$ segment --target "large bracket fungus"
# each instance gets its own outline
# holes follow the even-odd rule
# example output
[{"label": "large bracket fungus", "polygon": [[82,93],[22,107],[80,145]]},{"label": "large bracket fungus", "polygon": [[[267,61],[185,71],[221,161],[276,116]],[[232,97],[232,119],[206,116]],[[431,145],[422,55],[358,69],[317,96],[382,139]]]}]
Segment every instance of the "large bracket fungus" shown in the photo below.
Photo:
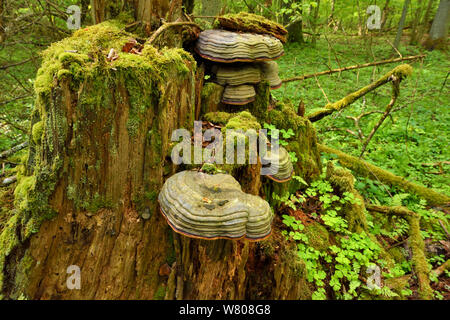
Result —
[{"label": "large bracket fungus", "polygon": [[265,35],[246,33],[240,33],[223,30],[206,30],[200,33],[196,46],[197,53],[205,59],[217,62],[229,63],[236,62],[246,62],[267,61],[274,60],[280,57],[285,53],[281,41],[269,35]]},{"label": "large bracket fungus", "polygon": [[162,213],[173,230],[188,237],[211,240],[218,239],[238,239],[245,238],[253,241],[266,239],[271,233],[271,226],[273,215],[269,203],[257,196],[251,195],[243,192],[239,183],[230,175],[221,173],[212,175],[196,171],[182,171],[170,177],[163,186],[158,198]]}]

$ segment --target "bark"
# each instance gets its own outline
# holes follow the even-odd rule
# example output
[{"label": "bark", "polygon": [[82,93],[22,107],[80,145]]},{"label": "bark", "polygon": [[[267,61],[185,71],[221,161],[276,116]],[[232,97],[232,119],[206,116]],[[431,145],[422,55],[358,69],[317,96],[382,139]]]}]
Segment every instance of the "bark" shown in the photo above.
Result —
[{"label": "bark", "polygon": [[283,83],[295,81],[300,81],[311,78],[324,75],[343,72],[344,71],[357,69],[364,68],[372,66],[387,64],[391,63],[414,60],[424,58],[426,55],[419,55],[415,56],[411,56],[399,58],[384,60],[372,62],[359,65],[348,66],[341,68],[328,70],[311,74],[306,74],[306,75],[283,79]]},{"label": "bark", "polygon": [[27,147],[29,143],[26,141],[8,150],[4,151],[0,153],[0,160],[8,158],[8,157],[17,152]]},{"label": "bark", "polygon": [[297,19],[288,25],[286,28],[288,31],[288,41],[291,42],[296,42],[302,44],[306,41],[304,41],[303,32],[303,22],[301,19]]}]

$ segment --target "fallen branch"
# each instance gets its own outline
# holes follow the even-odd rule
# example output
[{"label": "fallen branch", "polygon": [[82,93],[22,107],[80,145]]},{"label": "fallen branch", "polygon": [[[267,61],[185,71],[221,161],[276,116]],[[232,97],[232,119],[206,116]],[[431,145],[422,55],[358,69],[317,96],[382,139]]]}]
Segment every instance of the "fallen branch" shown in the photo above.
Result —
[{"label": "fallen branch", "polygon": [[154,32],[148,41],[149,44],[151,44],[155,41],[157,37],[167,29],[171,27],[182,26],[192,26],[201,29],[199,25],[193,22],[188,22],[184,21],[182,22],[175,22],[165,23]]},{"label": "fallen branch", "polygon": [[333,113],[336,111],[340,111],[351,104],[358,99],[368,93],[383,85],[396,79],[400,82],[404,78],[412,73],[412,67],[406,64],[402,65],[399,65],[376,81],[365,87],[357,91],[350,94],[338,101],[327,105],[323,108],[315,112],[308,116],[308,119],[312,122],[318,121],[324,117]]},{"label": "fallen branch", "polygon": [[441,276],[446,270],[450,270],[450,259],[447,260],[447,261],[440,266],[435,269],[432,271],[436,276],[437,277]]},{"label": "fallen branch", "polygon": [[366,205],[366,210],[384,213],[403,217],[407,219],[409,223],[410,245],[412,253],[412,266],[417,277],[419,288],[419,294],[422,299],[430,300],[433,296],[433,291],[430,286],[429,269],[425,254],[425,245],[420,230],[420,216],[406,208],[401,206],[391,207],[384,206]]},{"label": "fallen branch", "polygon": [[33,59],[30,58],[25,60],[24,60],[20,62],[12,63],[13,64],[4,65],[0,66],[0,70],[4,70],[9,68],[19,66],[25,64]]},{"label": "fallen branch", "polygon": [[29,143],[28,144],[28,141],[22,143],[18,145],[17,145],[10,149],[2,152],[1,154],[0,152],[0,161],[1,159],[5,159],[7,158],[13,154],[27,147]]},{"label": "fallen branch", "polygon": [[405,61],[420,59],[425,57],[425,55],[417,55],[415,56],[411,56],[386,60],[383,60],[369,63],[358,65],[349,66],[337,69],[332,69],[312,74],[309,74],[301,76],[294,77],[282,80],[283,83],[295,81],[299,81],[318,76],[336,73],[341,73],[339,72],[345,71],[363,68],[380,65],[398,62]]},{"label": "fallen branch", "polygon": [[337,155],[339,163],[343,166],[355,172],[356,175],[362,176],[374,180],[376,180],[384,184],[392,186],[396,186],[407,192],[415,193],[427,201],[428,205],[437,205],[450,203],[450,197],[440,193],[436,192],[433,190],[408,181],[405,179],[358,158],[347,154],[341,151],[319,144],[319,150],[325,153]]},{"label": "fallen branch", "polygon": [[[394,78],[392,81],[392,96],[390,101],[385,111],[378,121],[372,129],[368,137],[367,137],[363,143],[362,149],[360,155],[361,159],[369,143],[373,137],[375,133],[387,117],[389,116],[392,109],[396,101],[399,94],[399,90],[400,79]],[[391,76],[394,77],[396,76]]]}]

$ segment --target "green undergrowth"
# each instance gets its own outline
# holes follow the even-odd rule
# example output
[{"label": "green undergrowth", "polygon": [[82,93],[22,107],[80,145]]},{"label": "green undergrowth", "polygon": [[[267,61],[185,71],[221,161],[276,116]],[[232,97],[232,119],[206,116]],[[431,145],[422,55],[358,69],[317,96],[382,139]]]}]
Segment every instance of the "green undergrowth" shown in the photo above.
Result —
[{"label": "green undergrowth", "polygon": [[[424,201],[407,194],[398,195],[390,202],[384,204],[392,206],[406,205],[420,216],[420,225],[402,217],[385,215],[366,211],[358,190],[353,185],[353,179],[349,180],[345,169],[337,167],[328,162],[327,173],[308,185],[306,189],[294,193],[276,194],[272,197],[277,200],[274,204],[282,216],[283,229],[282,234],[296,245],[298,258],[306,264],[307,279],[315,288],[311,298],[319,300],[328,299],[404,299],[416,297],[422,293],[413,290],[412,286],[417,280],[414,270],[423,270],[433,282],[439,280],[429,271],[445,262],[444,256],[430,253],[426,255],[426,263],[423,267],[417,257],[424,252],[423,243],[410,251],[413,245],[408,241],[419,241],[423,238],[437,242],[446,238],[445,230],[439,226],[438,219],[448,227],[448,218],[441,212],[426,210]],[[436,290],[433,293],[435,298],[442,297],[442,293]],[[410,230],[411,225],[421,230]],[[409,246],[398,246],[403,243],[409,243]],[[358,219],[364,220],[355,224]],[[365,197],[369,195],[361,191]],[[361,182],[356,180],[356,186]],[[421,238],[416,238],[419,233]]]}]

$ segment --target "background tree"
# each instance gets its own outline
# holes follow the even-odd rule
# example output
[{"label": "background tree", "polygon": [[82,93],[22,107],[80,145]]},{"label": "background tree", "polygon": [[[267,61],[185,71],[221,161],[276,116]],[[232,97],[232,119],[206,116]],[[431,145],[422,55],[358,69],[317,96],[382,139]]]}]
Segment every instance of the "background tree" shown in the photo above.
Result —
[{"label": "background tree", "polygon": [[425,46],[430,49],[433,49],[440,46],[445,47],[447,44],[447,40],[448,30],[450,18],[450,0],[441,0],[432,24],[427,41],[425,42]]}]

